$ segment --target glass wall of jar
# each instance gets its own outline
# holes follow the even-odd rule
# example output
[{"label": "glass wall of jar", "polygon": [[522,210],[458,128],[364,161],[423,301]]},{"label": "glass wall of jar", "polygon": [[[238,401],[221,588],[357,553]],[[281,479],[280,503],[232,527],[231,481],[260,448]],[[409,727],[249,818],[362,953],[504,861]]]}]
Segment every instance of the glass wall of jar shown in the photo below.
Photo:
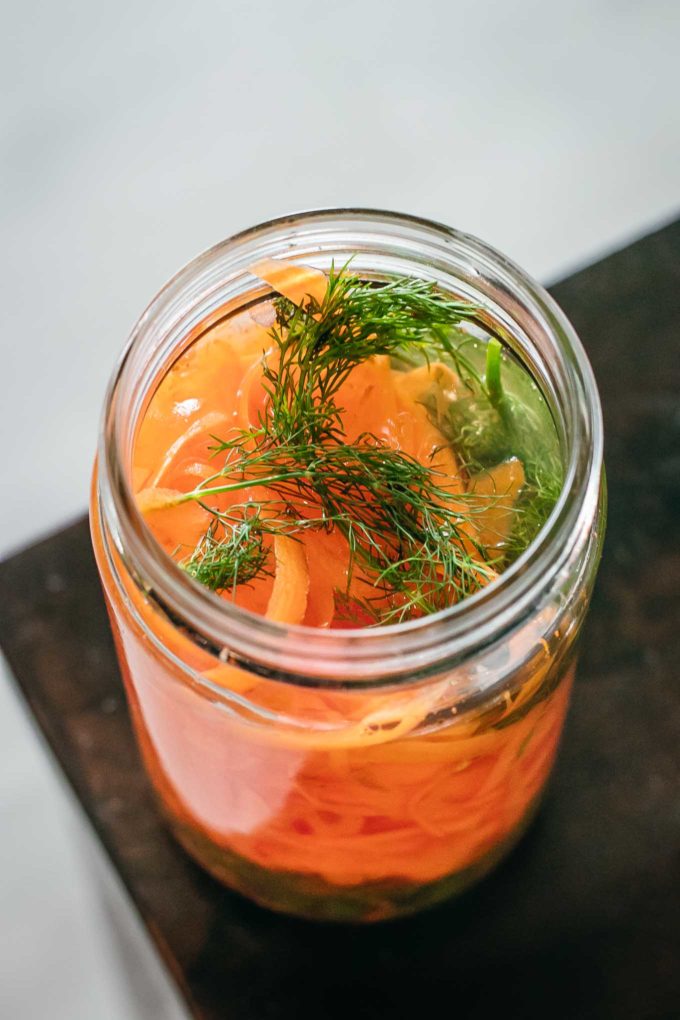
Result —
[{"label": "glass wall of jar", "polygon": [[[267,907],[313,918],[369,921],[411,912],[455,894],[493,867],[525,831],[536,809],[556,754],[574,674],[575,646],[595,577],[604,522],[601,418],[597,392],[587,359],[571,326],[543,289],[505,258],[477,240],[440,225],[391,213],[339,209],[283,218],[238,235],[195,259],[160,292],[138,322],[108,391],[92,494],[92,524],[94,544],[138,741],[159,801],[178,839],[215,877]],[[377,628],[327,630],[277,624],[225,602],[193,581],[157,544],[134,503],[132,472],[135,437],[156,387],[179,357],[216,322],[266,297],[269,288],[247,271],[250,264],[279,256],[327,271],[352,259],[353,272],[377,283],[397,275],[433,281],[442,291],[477,304],[486,327],[527,367],[548,403],[559,437],[566,482],[550,518],[529,548],[490,586],[433,616]]]}]

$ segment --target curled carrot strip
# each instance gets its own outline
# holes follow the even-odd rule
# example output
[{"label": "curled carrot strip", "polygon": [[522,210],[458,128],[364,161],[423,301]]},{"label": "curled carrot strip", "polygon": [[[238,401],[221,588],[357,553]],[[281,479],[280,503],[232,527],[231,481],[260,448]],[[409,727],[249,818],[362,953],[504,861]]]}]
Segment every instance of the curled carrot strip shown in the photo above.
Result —
[{"label": "curled carrot strip", "polygon": [[248,271],[270,285],[273,289],[297,305],[301,307],[308,303],[310,298],[321,304],[325,296],[328,282],[324,273],[312,267],[266,258],[250,266]]},{"label": "curled carrot strip", "polygon": [[457,374],[447,365],[442,362],[432,362],[417,367],[407,372],[395,373],[394,385],[402,399],[415,405],[422,404],[424,395],[431,392],[435,403],[437,417],[443,416],[451,400],[454,399],[460,388],[460,380]]},{"label": "curled carrot strip", "polygon": [[525,471],[519,458],[513,457],[490,469],[474,476],[470,480],[469,491],[484,497],[484,502],[480,501],[481,509],[474,522],[480,544],[490,550],[501,546],[509,537],[514,521],[514,505],[525,482]]},{"label": "curled carrot strip", "polygon": [[305,616],[309,586],[309,573],[304,545],[288,536],[278,534],[274,541],[274,547],[276,566],[276,573],[266,613],[267,618],[276,622],[292,624],[299,624]]},{"label": "curled carrot strip", "polygon": [[212,411],[196,421],[179,436],[169,448],[160,466],[148,483],[149,488],[157,487],[177,456],[187,444],[195,437],[204,433],[207,434],[223,425],[229,419],[224,412]]},{"label": "curled carrot strip", "polygon": [[[251,405],[254,397],[259,399],[261,404],[264,404],[265,393],[261,385],[263,368],[262,359],[258,358],[246,370],[236,394],[239,425],[244,429],[248,429],[256,424],[256,415]],[[265,356],[270,352],[265,350]]]}]

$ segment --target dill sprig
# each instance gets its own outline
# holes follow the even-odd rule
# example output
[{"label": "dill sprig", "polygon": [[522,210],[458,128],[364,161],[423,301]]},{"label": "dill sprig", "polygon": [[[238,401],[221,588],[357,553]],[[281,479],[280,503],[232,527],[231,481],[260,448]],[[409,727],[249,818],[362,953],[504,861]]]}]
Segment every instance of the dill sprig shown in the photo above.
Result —
[{"label": "dill sprig", "polygon": [[233,595],[238,585],[247,584],[256,578],[272,573],[269,565],[270,551],[264,544],[265,531],[259,513],[249,514],[245,512],[241,519],[233,519],[225,529],[223,521],[216,515],[190,555],[179,563],[184,570],[200,583],[216,592],[231,591]]},{"label": "dill sprig", "polygon": [[[454,500],[441,473],[368,434],[349,444],[272,444],[261,436],[256,448],[243,446],[243,432],[239,438],[220,443],[215,450],[229,454],[219,476],[221,484],[203,486],[184,494],[181,501],[197,500],[222,523],[228,535],[220,546],[211,541],[209,559],[201,558],[202,575],[192,574],[215,590],[226,587],[221,578],[231,577],[240,534],[252,540],[254,534],[291,534],[309,528],[338,529],[346,538],[350,554],[350,576],[353,563],[358,563],[374,579],[374,599],[399,595],[394,613],[403,619],[415,611],[432,612],[479,588],[494,575],[492,567],[466,527],[483,508],[479,498],[457,493]],[[257,506],[268,515],[247,519],[248,532],[237,518],[212,509],[205,500],[211,496],[256,486],[266,486],[271,498]],[[251,559],[244,559],[240,583],[253,579],[247,571]]]},{"label": "dill sprig", "polygon": [[335,404],[335,396],[352,371],[358,364],[375,355],[403,355],[414,349],[422,353],[426,341],[432,351],[438,348],[448,354],[450,346],[445,332],[440,330],[476,316],[478,309],[467,303],[451,300],[426,281],[400,278],[378,287],[345,272],[331,269],[323,302],[311,300],[302,308],[281,297],[274,300],[277,322],[271,333],[279,356],[272,365],[265,361],[263,373],[269,404],[261,423],[264,433],[278,442],[343,442],[342,409]]},{"label": "dill sprig", "polygon": [[[343,426],[344,409],[336,402],[340,389],[355,366],[375,355],[420,362],[432,356],[445,357],[454,365],[468,391],[470,403],[493,420],[494,445],[507,430],[505,397],[501,383],[500,343],[489,341],[486,376],[480,374],[465,348],[472,339],[459,325],[478,318],[477,307],[445,297],[432,283],[401,277],[379,287],[346,272],[331,270],[324,299],[300,307],[282,297],[275,298],[276,321],[271,331],[275,355],[263,359],[264,409],[252,429],[236,429],[210,447],[214,458],[225,456],[221,467],[195,489],[175,498],[174,503],[197,501],[214,517],[209,528],[182,566],[197,580],[216,591],[232,591],[270,572],[268,537],[283,533],[295,536],[309,528],[338,529],[347,541],[349,552],[348,591],[338,605],[354,606],[377,622],[390,622],[437,611],[477,590],[495,576],[494,563],[474,538],[474,515],[484,511],[479,496],[451,493],[441,473],[367,433],[348,442]],[[209,498],[254,487],[265,487],[268,497],[223,511],[210,507]],[[478,462],[478,451],[466,450],[465,432],[458,430],[455,445],[465,462]],[[348,594],[357,566],[366,580],[366,595]]]}]

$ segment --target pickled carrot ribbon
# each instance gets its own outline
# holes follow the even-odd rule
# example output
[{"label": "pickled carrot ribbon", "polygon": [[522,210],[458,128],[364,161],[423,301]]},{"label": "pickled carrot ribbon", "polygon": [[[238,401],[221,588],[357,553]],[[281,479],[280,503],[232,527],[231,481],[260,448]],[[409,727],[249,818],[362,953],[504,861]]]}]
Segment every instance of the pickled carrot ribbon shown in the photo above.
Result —
[{"label": "pickled carrot ribbon", "polygon": [[471,477],[468,491],[484,497],[480,502],[480,511],[476,516],[474,522],[479,543],[488,550],[501,547],[509,537],[514,522],[513,508],[525,483],[525,475],[523,466],[519,458],[513,457],[496,466]]},{"label": "pickled carrot ribbon", "polygon": [[168,450],[161,464],[148,482],[148,488],[155,488],[159,486],[164,476],[186,444],[199,435],[204,435],[209,443],[211,434],[228,421],[227,415],[219,411],[212,411],[190,425],[175,441]]},{"label": "pickled carrot ribbon", "polygon": [[308,303],[308,299],[312,297],[319,305],[323,302],[329,281],[323,272],[309,266],[268,258],[263,258],[249,267],[251,273],[270,285],[273,289],[297,305],[302,307]]},{"label": "pickled carrot ribbon", "polygon": [[[213,841],[265,868],[319,875],[339,887],[387,879],[426,883],[468,866],[513,831],[540,792],[555,754],[570,689],[571,671],[554,692],[526,712],[525,704],[538,695],[552,665],[546,651],[513,698],[504,699],[501,718],[522,708],[518,722],[490,729],[474,714],[422,733],[422,722],[448,700],[448,681],[400,693],[347,691],[340,694],[271,683],[230,665],[200,666],[198,659],[212,660],[157,614],[131,582],[127,591],[141,617],[179,659],[195,663],[207,679],[280,716],[275,724],[250,723],[238,714],[217,712],[212,702],[167,674],[168,666],[154,656],[141,634],[137,640],[146,660],[131,661],[135,696],[142,708],[136,717],[151,774],[178,818],[202,831]],[[246,818],[260,819],[252,830],[243,831]],[[202,809],[196,813],[195,791],[200,790]],[[285,723],[284,718],[301,719],[300,728]],[[129,653],[134,634],[125,641]]]},{"label": "pickled carrot ribbon", "polygon": [[309,575],[305,550],[302,543],[288,536],[278,534],[274,540],[274,547],[276,566],[276,572],[265,617],[275,622],[291,624],[299,624],[305,615],[309,585]]}]

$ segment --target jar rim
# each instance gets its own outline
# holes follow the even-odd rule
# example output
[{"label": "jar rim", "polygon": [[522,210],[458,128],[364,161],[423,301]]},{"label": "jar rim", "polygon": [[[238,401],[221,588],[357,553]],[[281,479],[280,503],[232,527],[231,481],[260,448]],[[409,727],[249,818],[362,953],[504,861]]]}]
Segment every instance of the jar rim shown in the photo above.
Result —
[{"label": "jar rim", "polygon": [[[547,291],[512,261],[481,240],[440,223],[412,215],[364,208],[319,209],[281,216],[235,234],[192,259],[162,287],[138,319],[111,379],[105,400],[98,456],[99,513],[128,571],[148,597],[206,649],[246,670],[299,685],[370,687],[413,682],[456,665],[521,624],[539,607],[542,598],[556,583],[576,544],[583,544],[591,532],[598,502],[603,445],[602,416],[596,384],[586,353],[571,323]],[[551,348],[568,445],[563,488],[550,517],[521,556],[486,587],[446,609],[418,619],[371,628],[337,630],[279,624],[225,601],[192,579],[159,546],[136,506],[124,460],[129,449],[131,405],[139,407],[139,358],[160,357],[159,351],[205,318],[205,307],[223,305],[228,281],[241,277],[258,257],[286,254],[309,262],[315,252],[327,252],[332,246],[348,249],[352,236],[388,259],[418,257],[422,267],[450,265],[448,280],[462,282],[453,270],[463,261],[474,287],[491,274],[498,293],[516,315],[519,309],[530,316],[536,332]]]}]

